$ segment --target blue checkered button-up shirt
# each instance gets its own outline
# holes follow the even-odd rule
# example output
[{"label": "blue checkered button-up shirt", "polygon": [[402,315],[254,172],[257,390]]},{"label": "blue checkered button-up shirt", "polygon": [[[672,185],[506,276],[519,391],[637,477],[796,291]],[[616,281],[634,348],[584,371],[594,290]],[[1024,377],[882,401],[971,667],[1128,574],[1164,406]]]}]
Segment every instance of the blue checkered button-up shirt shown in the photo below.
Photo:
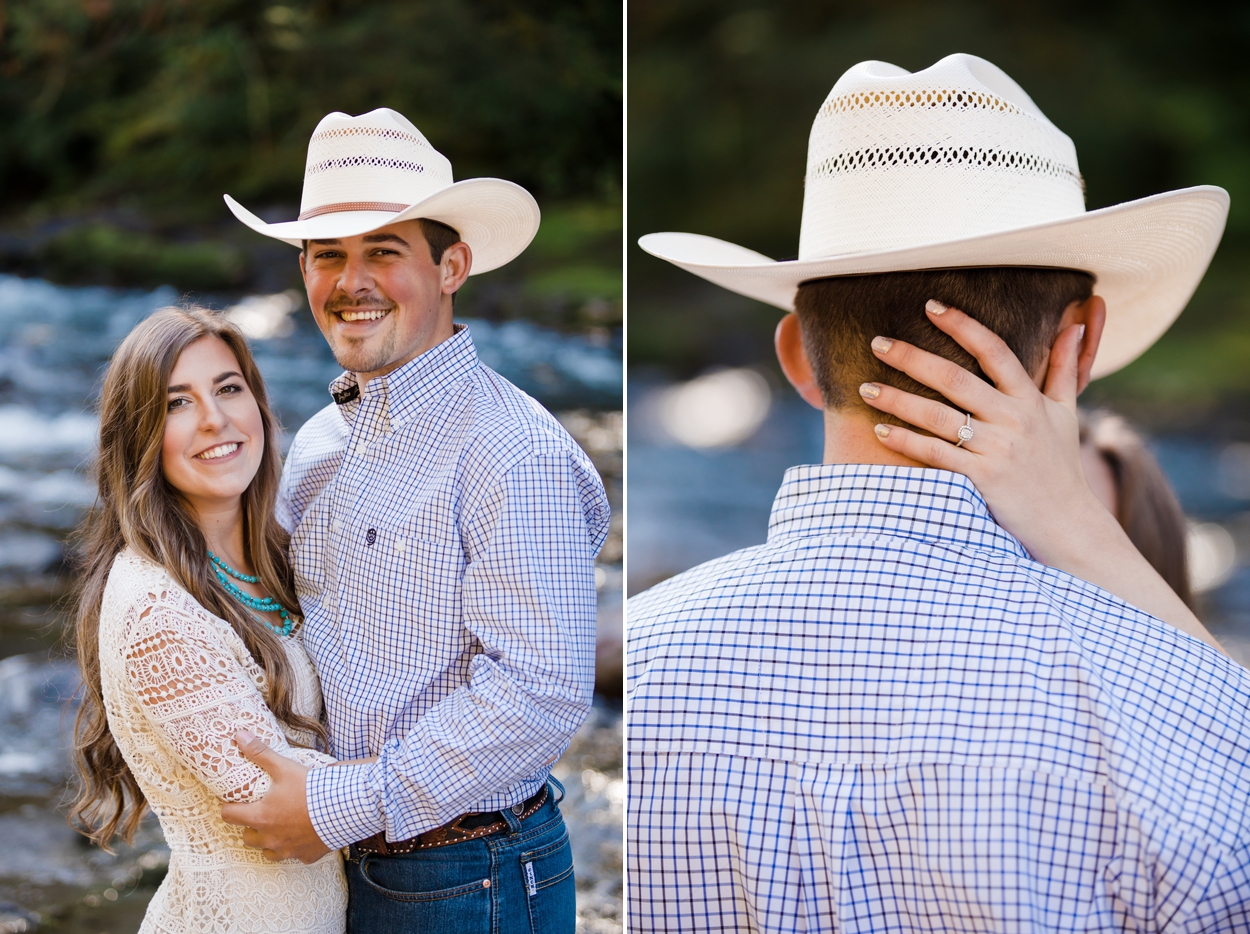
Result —
[{"label": "blue checkered button-up shirt", "polygon": [[632,931],[903,932],[1247,932],[1250,924],[1250,674],[1207,646],[1079,579],[1032,562],[1018,541],[998,526],[966,477],[937,470],[828,465],[791,468],[776,499],[767,543],[709,562],[632,599],[628,605],[628,870]]},{"label": "blue checkered button-up shirt", "polygon": [[354,374],[344,374],[330,387],[337,401],[313,417],[298,433],[286,461],[277,515],[292,531],[291,554],[304,621],[303,637],[321,680],[334,756],[344,760],[378,755],[378,763],[314,769],[307,778],[307,795],[314,828],[327,846],[340,847],[383,831],[390,840],[406,839],[470,811],[489,811],[517,804],[538,790],[590,708],[593,688],[596,600],[593,559],[608,532],[608,505],[597,470],[568,434],[538,403],[478,361],[468,329],[461,326],[453,337],[392,372],[359,388]]}]

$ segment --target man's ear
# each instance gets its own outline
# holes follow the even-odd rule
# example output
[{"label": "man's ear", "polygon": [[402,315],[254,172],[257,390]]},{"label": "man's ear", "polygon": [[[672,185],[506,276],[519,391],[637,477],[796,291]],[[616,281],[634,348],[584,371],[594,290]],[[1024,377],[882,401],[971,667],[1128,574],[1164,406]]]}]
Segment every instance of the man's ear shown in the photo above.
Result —
[{"label": "man's ear", "polygon": [[781,319],[775,331],[775,348],[782,371],[803,399],[816,408],[823,411],[824,405],[822,394],[814,376],[810,362],[803,344],[797,315],[792,312]]},{"label": "man's ear", "polygon": [[439,265],[441,270],[442,280],[441,286],[443,294],[448,295],[454,294],[464,283],[468,277],[472,266],[472,256],[471,249],[467,243],[460,241],[450,246],[445,250]]},{"label": "man's ear", "polygon": [[1105,327],[1106,317],[1106,305],[1104,299],[1095,295],[1081,303],[1072,303],[1065,310],[1061,320],[1058,333],[1062,334],[1064,330],[1073,324],[1084,324],[1085,329],[1077,365],[1078,372],[1077,387],[1078,394],[1086,388],[1090,382],[1092,369]]}]

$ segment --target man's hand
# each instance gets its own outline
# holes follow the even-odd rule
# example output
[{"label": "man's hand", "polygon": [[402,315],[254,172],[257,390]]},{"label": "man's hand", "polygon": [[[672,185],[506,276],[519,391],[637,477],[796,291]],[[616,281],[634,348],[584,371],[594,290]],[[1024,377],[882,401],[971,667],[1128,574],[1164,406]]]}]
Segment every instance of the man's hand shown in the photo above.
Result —
[{"label": "man's hand", "polygon": [[306,864],[315,862],[330,851],[314,830],[308,811],[305,786],[308,767],[275,752],[263,742],[247,731],[240,731],[234,737],[244,756],[267,772],[271,780],[271,789],[261,800],[250,803],[227,803],[222,806],[222,819],[227,823],[245,827],[243,841],[249,848],[261,849],[268,860],[297,859]]}]

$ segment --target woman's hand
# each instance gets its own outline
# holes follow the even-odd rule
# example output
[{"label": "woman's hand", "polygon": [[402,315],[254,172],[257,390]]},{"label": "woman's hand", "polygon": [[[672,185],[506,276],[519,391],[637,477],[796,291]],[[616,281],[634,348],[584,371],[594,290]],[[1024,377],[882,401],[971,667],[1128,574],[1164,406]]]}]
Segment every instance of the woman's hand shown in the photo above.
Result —
[{"label": "woman's hand", "polygon": [[[984,497],[999,524],[1018,538],[1036,560],[1091,582],[1218,649],[1219,644],[1137,550],[1088,485],[1081,461],[1076,404],[1084,325],[1066,327],[1053,346],[1043,392],[999,336],[956,309],[931,300],[925,308],[933,323],[971,353],[995,385],[991,385],[953,362],[900,341],[873,339],[875,356],[943,395],[964,411],[884,385],[865,383],[860,392],[866,403],[933,434],[932,438],[898,426],[877,425],[877,436],[886,448],[927,465],[967,475]],[[972,436],[958,446],[959,431],[966,423],[970,412]]]},{"label": "woman's hand", "polygon": [[[998,389],[952,361],[898,341],[873,340],[873,351],[879,359],[941,393],[965,411],[881,384],[860,389],[866,403],[932,433],[932,437],[894,426],[877,426],[882,445],[915,461],[967,475],[986,499],[999,523],[1017,537],[1037,560],[1050,565],[1067,549],[1067,539],[1085,524],[1090,511],[1105,512],[1086,481],[1079,451],[1079,428],[1076,413],[1077,360],[1083,327],[1071,325],[1058,337],[1052,352],[1045,393],[1041,392],[1009,348],[997,335],[958,310],[931,301],[926,308],[931,321],[974,356]],[[965,412],[971,413],[973,437],[957,448],[958,431],[966,422]]]}]

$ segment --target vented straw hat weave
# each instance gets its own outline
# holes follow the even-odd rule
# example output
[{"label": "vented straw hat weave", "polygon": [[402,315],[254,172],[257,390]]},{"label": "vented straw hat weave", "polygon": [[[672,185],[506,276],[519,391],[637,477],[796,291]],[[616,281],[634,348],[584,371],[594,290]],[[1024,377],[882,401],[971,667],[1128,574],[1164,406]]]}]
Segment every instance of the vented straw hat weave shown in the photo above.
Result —
[{"label": "vented straw hat weave", "polygon": [[539,227],[540,211],[533,197],[521,186],[501,179],[479,178],[454,182],[450,160],[435,150],[415,126],[395,110],[381,108],[356,117],[336,112],[323,117],[310,138],[299,219],[287,222],[267,224],[226,194],[224,200],[237,218],[257,232],[299,246],[307,239],[338,239],[363,234],[400,221],[425,217],[456,229],[473,253],[471,274],[482,273],[506,264],[526,249]]},{"label": "vented straw hat weave", "polygon": [[810,135],[798,260],[781,262],[727,241],[689,233],[654,233],[639,239],[642,249],[727,289],[791,311],[799,284],[810,279],[882,272],[971,266],[1055,267],[1084,270],[1097,276],[1096,292],[1107,300],[1107,324],[1092,375],[1105,376],[1134,360],[1170,326],[1192,296],[1221,238],[1230,204],[1227,192],[1215,186],[1196,186],[1086,213],[1075,147],[1011,78],[987,60],[956,53],[915,74],[884,62],[859,63],[841,77],[818,112]]}]

